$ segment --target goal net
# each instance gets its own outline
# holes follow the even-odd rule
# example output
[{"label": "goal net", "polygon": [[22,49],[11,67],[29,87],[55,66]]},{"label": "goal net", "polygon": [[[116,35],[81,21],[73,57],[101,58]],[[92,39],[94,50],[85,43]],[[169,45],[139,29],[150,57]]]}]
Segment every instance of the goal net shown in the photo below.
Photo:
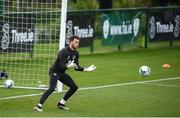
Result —
[{"label": "goal net", "polygon": [[[1,0],[0,3],[0,63],[0,71],[5,70],[8,75],[8,79],[12,79],[15,83],[15,87],[38,88],[42,88],[48,86],[49,78],[48,72],[50,67],[57,55],[59,48],[60,26],[60,20],[61,0]],[[4,79],[0,79],[1,87],[4,83]]]}]

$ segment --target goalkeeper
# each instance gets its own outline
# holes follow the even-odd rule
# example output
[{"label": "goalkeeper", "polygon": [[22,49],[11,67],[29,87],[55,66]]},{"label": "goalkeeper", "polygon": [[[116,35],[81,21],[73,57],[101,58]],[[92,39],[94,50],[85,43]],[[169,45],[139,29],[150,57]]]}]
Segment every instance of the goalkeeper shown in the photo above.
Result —
[{"label": "goalkeeper", "polygon": [[39,103],[33,108],[36,110],[42,112],[42,106],[48,97],[55,89],[57,82],[57,80],[61,81],[64,84],[70,88],[66,93],[63,98],[57,103],[58,108],[65,110],[69,110],[70,109],[66,107],[65,104],[70,97],[76,92],[78,88],[77,86],[71,77],[66,73],[65,74],[66,69],[74,69],[77,71],[85,71],[90,72],[95,70],[97,68],[93,65],[92,65],[86,68],[79,66],[79,54],[76,50],[79,46],[80,41],[78,36],[72,36],[70,39],[70,43],[68,47],[66,47],[61,50],[60,51],[54,63],[51,67],[49,71],[50,81],[50,85],[48,90],[44,93],[40,99]]}]

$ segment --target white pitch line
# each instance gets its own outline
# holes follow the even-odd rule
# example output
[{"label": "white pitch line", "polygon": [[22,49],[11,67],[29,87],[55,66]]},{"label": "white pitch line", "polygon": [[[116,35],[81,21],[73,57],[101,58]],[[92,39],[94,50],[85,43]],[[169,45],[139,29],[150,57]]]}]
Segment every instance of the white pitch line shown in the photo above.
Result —
[{"label": "white pitch line", "polygon": [[42,95],[44,93],[36,93],[38,94],[33,94],[23,95],[17,96],[5,97],[0,98],[0,100],[12,99],[19,98],[29,97],[33,96]]},{"label": "white pitch line", "polygon": [[176,77],[172,78],[166,78],[162,79],[152,80],[141,81],[133,82],[126,83],[116,84],[108,85],[93,87],[89,87],[77,89],[80,90],[90,90],[95,89],[106,88],[119,86],[130,85],[135,84],[139,84],[153,82],[157,82],[164,81],[173,80],[180,79],[180,77]]},{"label": "white pitch line", "polygon": [[[29,97],[41,95],[44,93],[42,92],[43,93],[30,94],[17,96],[5,97],[0,98],[0,100],[13,99],[20,98]],[[68,90],[64,90],[61,92],[66,92]],[[57,93],[59,92],[55,92],[53,93]]]},{"label": "white pitch line", "polygon": [[180,86],[176,85],[163,84],[150,83],[141,83],[144,84],[155,85],[160,86],[171,87],[175,87],[179,88]]},{"label": "white pitch line", "polygon": [[[99,86],[91,87],[79,88],[78,91],[87,90],[91,90],[105,88],[113,87],[122,86],[128,85],[139,84],[148,83],[153,82],[157,82],[164,81],[173,80],[180,79],[180,77],[176,77],[172,78],[167,78],[152,80],[141,81],[133,82],[126,83],[116,84],[109,85]],[[38,93],[36,94],[32,94],[24,95],[16,96],[6,97],[0,98],[0,100],[13,99],[20,98],[29,97],[41,95],[44,93]],[[61,92],[65,92],[68,90],[64,90]],[[58,93],[56,92],[55,92],[53,93]]]}]

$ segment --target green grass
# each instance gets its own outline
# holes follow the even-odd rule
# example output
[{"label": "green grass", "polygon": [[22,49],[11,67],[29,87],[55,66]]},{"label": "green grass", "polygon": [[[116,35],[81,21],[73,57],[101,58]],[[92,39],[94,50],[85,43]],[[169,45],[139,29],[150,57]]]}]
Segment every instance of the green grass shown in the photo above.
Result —
[{"label": "green grass", "polygon": [[[39,113],[32,110],[33,106],[39,101],[40,95],[36,96],[12,99],[0,100],[0,117],[14,117],[12,116],[21,117],[88,117],[124,117],[128,116],[133,117],[149,117],[153,116],[174,117],[180,117],[180,100],[179,102],[180,94],[180,79],[165,81],[156,82],[152,82],[148,84],[135,84],[113,87],[90,90],[79,91],[73,96],[68,100],[67,106],[71,108],[69,112],[57,109],[56,105],[59,100],[63,97],[64,93],[57,94],[57,92],[48,98],[43,107],[44,111],[43,113]],[[153,80],[164,78],[179,77],[180,75],[180,57],[179,53],[180,51],[180,47],[176,46],[171,48],[172,47],[153,48],[141,50],[120,52],[116,51],[105,53],[98,53],[90,55],[88,54],[81,55],[80,60],[82,66],[93,64],[97,66],[97,70],[92,73],[82,72],[78,72],[70,70],[66,71],[74,78],[74,80],[80,88],[106,85],[113,84],[117,84],[141,81],[148,80],[146,81]],[[41,93],[45,91],[34,90],[18,89],[10,89],[0,88],[0,98],[6,97],[23,95],[37,93]],[[152,72],[149,77],[144,78],[139,75],[138,70],[141,65],[147,65],[151,68]],[[171,68],[167,69],[162,68],[162,64],[169,63],[171,66]],[[33,63],[38,63],[36,58]],[[44,75],[46,78],[48,81],[48,76]],[[85,51],[82,48],[81,52]],[[4,82],[1,79],[0,82]],[[37,72],[33,71],[36,73],[41,73]]]}]

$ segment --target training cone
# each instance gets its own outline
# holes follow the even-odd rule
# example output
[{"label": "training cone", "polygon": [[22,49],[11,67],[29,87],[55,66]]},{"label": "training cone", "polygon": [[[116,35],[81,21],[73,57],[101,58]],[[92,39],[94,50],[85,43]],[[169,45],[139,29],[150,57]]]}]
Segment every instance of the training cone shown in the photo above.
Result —
[{"label": "training cone", "polygon": [[162,67],[165,68],[170,68],[170,65],[168,64],[163,64]]}]

